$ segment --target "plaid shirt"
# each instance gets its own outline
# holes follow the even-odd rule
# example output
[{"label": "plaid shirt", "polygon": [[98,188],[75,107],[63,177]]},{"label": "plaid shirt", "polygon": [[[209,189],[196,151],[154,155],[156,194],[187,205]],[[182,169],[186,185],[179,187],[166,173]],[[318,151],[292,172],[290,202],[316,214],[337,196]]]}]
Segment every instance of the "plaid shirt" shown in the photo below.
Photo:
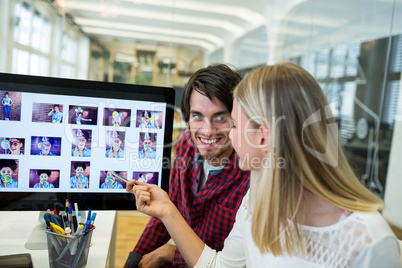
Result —
[{"label": "plaid shirt", "polygon": [[[222,250],[225,240],[232,228],[235,221],[235,216],[243,197],[246,193],[249,187],[249,172],[243,171],[238,167],[238,158],[235,152],[230,156],[230,160],[222,170],[210,171],[207,181],[203,188],[197,194],[198,184],[202,175],[203,165],[203,160],[200,156],[196,147],[192,140],[190,131],[186,130],[181,136],[178,143],[174,165],[171,175],[169,187],[169,196],[172,201],[177,207],[183,217],[196,233],[208,246],[219,251]],[[165,244],[171,238],[160,219],[151,218],[134,250],[134,252],[140,255],[146,254]],[[185,262],[178,250],[176,250],[173,263],[175,267],[185,267]]]}]

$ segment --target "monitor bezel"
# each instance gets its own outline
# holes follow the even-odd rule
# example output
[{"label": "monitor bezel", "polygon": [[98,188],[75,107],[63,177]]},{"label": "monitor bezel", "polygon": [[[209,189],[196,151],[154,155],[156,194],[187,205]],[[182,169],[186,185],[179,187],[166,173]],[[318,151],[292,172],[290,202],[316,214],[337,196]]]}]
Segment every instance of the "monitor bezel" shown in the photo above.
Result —
[{"label": "monitor bezel", "polygon": [[[60,78],[5,73],[0,73],[0,91],[26,92],[59,95],[68,95],[88,97],[110,98],[140,100],[155,102],[163,102],[167,104],[165,116],[165,123],[164,144],[172,144],[173,120],[174,112],[175,90],[169,87],[165,87],[131,84]],[[80,209],[109,210],[136,210],[134,195],[127,193],[59,192],[1,192],[0,197],[0,211],[11,211],[15,210],[19,211],[40,210],[52,209],[58,203],[62,206],[67,198],[72,202],[79,202]],[[170,160],[171,154],[171,146],[164,146],[163,151],[163,165],[161,177],[161,188],[168,192],[171,162]]]}]

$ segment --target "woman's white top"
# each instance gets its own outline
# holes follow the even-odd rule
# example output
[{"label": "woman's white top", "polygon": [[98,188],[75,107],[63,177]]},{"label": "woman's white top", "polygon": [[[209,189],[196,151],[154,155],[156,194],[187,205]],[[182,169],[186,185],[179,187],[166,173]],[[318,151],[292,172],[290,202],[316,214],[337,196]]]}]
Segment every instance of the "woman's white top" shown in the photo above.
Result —
[{"label": "woman's white top", "polygon": [[[374,267],[385,267],[389,268],[400,267],[399,243],[386,221],[377,211],[369,213],[361,213],[355,212],[342,219],[338,223],[325,227],[313,227],[300,225],[303,231],[307,255],[304,259],[298,250],[291,256],[286,255],[276,257],[269,253],[261,254],[254,242],[251,233],[251,217],[247,218],[249,191],[244,198],[236,216],[236,221],[231,232],[225,241],[223,250],[219,253],[205,245],[203,252],[195,267],[276,267],[280,268],[295,267],[300,268],[331,267]],[[280,237],[283,246],[284,237]]]}]

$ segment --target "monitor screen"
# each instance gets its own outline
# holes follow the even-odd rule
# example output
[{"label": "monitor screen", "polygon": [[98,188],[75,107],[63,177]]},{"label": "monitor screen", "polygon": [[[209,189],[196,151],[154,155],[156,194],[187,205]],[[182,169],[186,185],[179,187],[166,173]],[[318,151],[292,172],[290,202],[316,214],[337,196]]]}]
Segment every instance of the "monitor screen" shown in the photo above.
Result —
[{"label": "monitor screen", "polygon": [[158,185],[167,191],[170,171],[170,159],[172,135],[173,113],[175,94],[172,88],[42,77],[9,74],[0,74],[0,98],[2,103],[0,113],[0,171],[1,175],[0,196],[0,210],[45,210],[52,207],[55,202],[64,203],[66,198],[79,204],[81,209],[111,209],[116,210],[135,209],[134,196],[125,192],[126,180],[134,179]]}]

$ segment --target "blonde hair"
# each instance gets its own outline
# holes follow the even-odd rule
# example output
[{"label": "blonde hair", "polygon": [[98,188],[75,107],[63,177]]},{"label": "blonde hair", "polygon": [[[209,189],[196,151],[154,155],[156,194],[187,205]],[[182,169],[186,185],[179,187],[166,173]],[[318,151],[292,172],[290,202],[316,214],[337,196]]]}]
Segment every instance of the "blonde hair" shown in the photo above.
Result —
[{"label": "blonde hair", "polygon": [[[243,111],[256,127],[264,125],[270,129],[270,144],[269,157],[275,156],[270,167],[266,168],[261,172],[252,171],[250,182],[250,200],[252,227],[252,236],[261,253],[270,252],[275,256],[282,255],[286,252],[291,255],[298,247],[305,256],[302,231],[298,225],[295,217],[304,189],[328,202],[344,210],[359,212],[367,212],[383,209],[383,202],[360,183],[348,163],[336,131],[326,126],[337,123],[331,113],[326,98],[317,81],[307,72],[299,66],[290,62],[284,62],[269,66],[263,66],[253,71],[239,83],[234,92],[234,97],[241,106]],[[286,166],[278,169],[278,158],[284,159]],[[306,122],[311,121],[312,115],[320,118],[306,126]],[[281,229],[285,244],[283,249],[280,240]],[[287,220],[291,214],[292,229]],[[327,136],[336,139],[327,143]]]}]

